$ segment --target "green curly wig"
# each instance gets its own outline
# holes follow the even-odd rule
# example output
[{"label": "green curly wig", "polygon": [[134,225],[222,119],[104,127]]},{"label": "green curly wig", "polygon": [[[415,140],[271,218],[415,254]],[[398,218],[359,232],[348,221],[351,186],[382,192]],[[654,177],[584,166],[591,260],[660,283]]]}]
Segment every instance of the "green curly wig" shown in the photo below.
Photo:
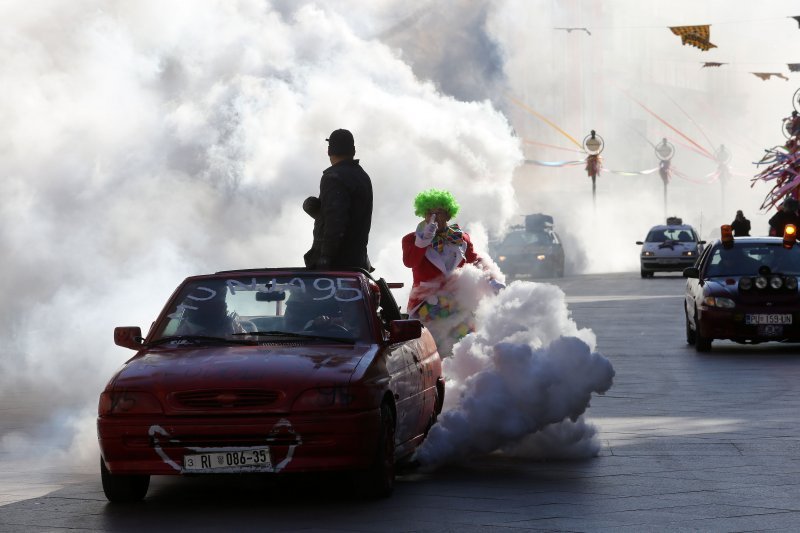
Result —
[{"label": "green curly wig", "polygon": [[414,200],[415,214],[420,217],[425,217],[427,211],[433,209],[445,209],[449,212],[449,217],[452,218],[458,213],[460,207],[452,194],[446,190],[434,189],[429,189],[418,194]]}]

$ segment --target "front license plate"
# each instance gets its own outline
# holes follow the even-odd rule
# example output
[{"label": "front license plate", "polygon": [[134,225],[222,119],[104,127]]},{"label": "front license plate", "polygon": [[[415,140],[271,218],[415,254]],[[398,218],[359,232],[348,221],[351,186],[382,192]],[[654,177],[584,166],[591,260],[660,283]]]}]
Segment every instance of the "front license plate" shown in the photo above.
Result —
[{"label": "front license plate", "polygon": [[781,325],[758,325],[758,335],[766,337],[773,337],[782,336],[784,327]]},{"label": "front license plate", "polygon": [[272,468],[269,447],[242,450],[219,452],[215,452],[187,455],[184,456],[184,471],[196,472],[222,470],[240,469],[243,468],[250,470],[254,468],[268,470]]},{"label": "front license plate", "polygon": [[750,325],[792,325],[792,314],[745,314],[745,324]]}]

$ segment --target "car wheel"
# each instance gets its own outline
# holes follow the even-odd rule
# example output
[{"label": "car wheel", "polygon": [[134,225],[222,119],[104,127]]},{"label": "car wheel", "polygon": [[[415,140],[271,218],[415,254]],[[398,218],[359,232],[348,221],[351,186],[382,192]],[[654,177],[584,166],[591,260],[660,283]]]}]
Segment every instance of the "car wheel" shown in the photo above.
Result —
[{"label": "car wheel", "polygon": [[697,352],[710,352],[713,339],[703,336],[700,331],[699,322],[695,314],[695,347]]},{"label": "car wheel", "polygon": [[128,503],[141,501],[145,496],[149,487],[150,475],[114,475],[109,472],[102,458],[100,459],[101,475],[101,479],[104,492],[108,500],[113,503]]},{"label": "car wheel", "polygon": [[653,277],[654,273],[653,272],[642,269],[641,270],[641,277],[644,278],[648,278]]},{"label": "car wheel", "polygon": [[377,498],[389,497],[393,492],[395,477],[395,417],[388,403],[383,403],[381,407],[381,423],[377,446],[377,452],[372,465],[362,476],[360,487],[365,496]]},{"label": "car wheel", "polygon": [[686,337],[686,341],[688,345],[694,345],[696,341],[696,332],[692,328],[688,317],[688,313],[685,307],[685,317]]}]

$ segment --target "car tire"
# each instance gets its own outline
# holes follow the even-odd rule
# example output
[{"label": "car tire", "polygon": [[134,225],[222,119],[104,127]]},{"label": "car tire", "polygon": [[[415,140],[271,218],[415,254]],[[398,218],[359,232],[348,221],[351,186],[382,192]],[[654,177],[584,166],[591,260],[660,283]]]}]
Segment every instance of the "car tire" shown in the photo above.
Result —
[{"label": "car tire", "polygon": [[129,503],[138,502],[144,499],[149,487],[150,479],[150,475],[119,475],[111,474],[108,470],[102,457],[100,460],[101,474],[101,478],[103,490],[108,500],[113,503]]},{"label": "car tire", "polygon": [[688,345],[695,345],[696,341],[696,330],[692,329],[691,324],[688,317],[688,313],[685,307],[685,319],[686,337],[686,341]]},{"label": "car tire", "polygon": [[395,477],[395,418],[392,410],[388,403],[384,402],[381,406],[380,432],[378,437],[376,454],[372,465],[358,479],[360,491],[368,498],[385,498],[390,496],[393,492]]},{"label": "car tire", "polygon": [[641,278],[651,278],[655,275],[654,274],[653,272],[642,269],[641,270]]},{"label": "car tire", "polygon": [[695,348],[697,352],[710,352],[713,339],[704,336],[700,333],[700,329],[699,322],[695,314]]}]

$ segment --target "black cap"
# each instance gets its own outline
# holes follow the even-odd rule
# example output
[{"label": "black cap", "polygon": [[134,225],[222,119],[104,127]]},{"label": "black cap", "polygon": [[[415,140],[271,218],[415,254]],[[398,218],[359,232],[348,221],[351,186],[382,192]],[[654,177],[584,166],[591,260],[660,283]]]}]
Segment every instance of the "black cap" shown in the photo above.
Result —
[{"label": "black cap", "polygon": [[329,138],[325,139],[329,142],[328,151],[328,155],[335,155],[352,156],[355,154],[354,139],[350,131],[343,129],[337,129],[330,134]]}]

